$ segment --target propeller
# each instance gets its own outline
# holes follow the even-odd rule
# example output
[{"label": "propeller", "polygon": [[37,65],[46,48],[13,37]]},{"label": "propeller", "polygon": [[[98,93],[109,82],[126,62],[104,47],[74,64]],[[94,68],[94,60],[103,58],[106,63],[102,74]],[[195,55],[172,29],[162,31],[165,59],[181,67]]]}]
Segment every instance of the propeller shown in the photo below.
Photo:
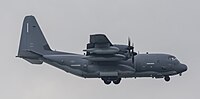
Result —
[{"label": "propeller", "polygon": [[132,62],[134,65],[134,56],[138,54],[135,52],[134,51],[134,44],[133,42],[131,47],[131,41],[129,36],[128,38],[128,45],[127,50],[129,51],[130,55],[132,58]]},{"label": "propeller", "polygon": [[131,40],[130,42],[130,37],[128,37],[128,46],[130,46]]},{"label": "propeller", "polygon": [[130,54],[131,50],[133,50],[133,46],[129,45],[131,44],[130,37],[128,37],[128,45],[127,49],[129,52]]}]

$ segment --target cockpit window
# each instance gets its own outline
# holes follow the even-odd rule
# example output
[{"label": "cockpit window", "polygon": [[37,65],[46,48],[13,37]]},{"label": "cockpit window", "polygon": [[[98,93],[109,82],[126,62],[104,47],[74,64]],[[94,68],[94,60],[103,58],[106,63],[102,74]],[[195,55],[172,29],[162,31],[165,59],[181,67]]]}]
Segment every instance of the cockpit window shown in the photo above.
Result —
[{"label": "cockpit window", "polygon": [[173,61],[177,60],[176,57],[172,56],[169,56],[169,60]]}]

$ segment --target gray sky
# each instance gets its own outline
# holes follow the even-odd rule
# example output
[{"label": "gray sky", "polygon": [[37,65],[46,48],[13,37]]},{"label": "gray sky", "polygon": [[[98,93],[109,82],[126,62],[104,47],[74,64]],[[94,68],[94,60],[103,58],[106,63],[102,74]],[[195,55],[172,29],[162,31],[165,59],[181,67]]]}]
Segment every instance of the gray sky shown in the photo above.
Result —
[{"label": "gray sky", "polygon": [[[1,61],[0,72],[0,89],[0,99],[81,99],[105,99],[109,98],[122,99],[173,99],[196,99],[200,98],[199,91],[200,93],[200,62],[199,53],[200,49],[199,45],[200,39],[200,11],[199,0],[118,0],[0,0],[0,28],[1,26],[0,33],[1,33],[0,40],[1,49],[0,56]],[[130,36],[135,44],[136,50],[142,53],[147,51],[152,52],[161,52],[175,55],[180,61],[188,65],[189,69],[182,77],[176,76],[172,77],[171,81],[167,83],[162,79],[141,78],[135,79],[123,79],[119,86],[112,84],[108,86],[103,83],[100,79],[84,79],[65,72],[47,64],[43,64],[40,66],[31,64],[21,59],[15,58],[18,50],[19,36],[20,38],[22,21],[25,15],[34,15],[37,19],[51,48],[64,51],[81,53],[89,39],[89,34],[96,32],[105,32],[109,39],[114,43],[127,43],[127,37]]]}]

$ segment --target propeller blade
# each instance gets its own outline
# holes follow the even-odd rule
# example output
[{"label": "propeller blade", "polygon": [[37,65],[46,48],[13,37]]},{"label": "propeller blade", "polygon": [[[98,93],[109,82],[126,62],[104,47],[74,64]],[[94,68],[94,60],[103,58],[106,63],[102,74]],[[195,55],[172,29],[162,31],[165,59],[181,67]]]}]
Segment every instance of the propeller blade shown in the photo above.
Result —
[{"label": "propeller blade", "polygon": [[131,52],[130,46],[131,40],[130,42],[130,37],[128,37],[128,45],[127,49],[130,54]]},{"label": "propeller blade", "polygon": [[129,36],[128,39],[128,47],[130,47],[130,42],[131,44],[130,38]]},{"label": "propeller blade", "polygon": [[129,51],[133,49],[133,46],[131,46],[131,41],[129,36],[128,39],[128,48],[127,48]]},{"label": "propeller blade", "polygon": [[134,44],[133,42],[131,48],[132,46],[132,50],[134,50]]}]

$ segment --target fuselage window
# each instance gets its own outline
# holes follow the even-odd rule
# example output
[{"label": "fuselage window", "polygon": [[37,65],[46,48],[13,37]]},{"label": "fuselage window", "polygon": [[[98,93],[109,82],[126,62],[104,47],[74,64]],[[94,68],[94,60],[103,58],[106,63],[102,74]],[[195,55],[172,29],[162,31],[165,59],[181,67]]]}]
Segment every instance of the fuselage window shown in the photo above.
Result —
[{"label": "fuselage window", "polygon": [[171,62],[172,63],[175,65],[179,64],[180,63],[177,58],[173,56],[169,56],[169,59]]},{"label": "fuselage window", "polygon": [[177,60],[176,57],[172,56],[169,56],[169,60],[173,61]]}]

